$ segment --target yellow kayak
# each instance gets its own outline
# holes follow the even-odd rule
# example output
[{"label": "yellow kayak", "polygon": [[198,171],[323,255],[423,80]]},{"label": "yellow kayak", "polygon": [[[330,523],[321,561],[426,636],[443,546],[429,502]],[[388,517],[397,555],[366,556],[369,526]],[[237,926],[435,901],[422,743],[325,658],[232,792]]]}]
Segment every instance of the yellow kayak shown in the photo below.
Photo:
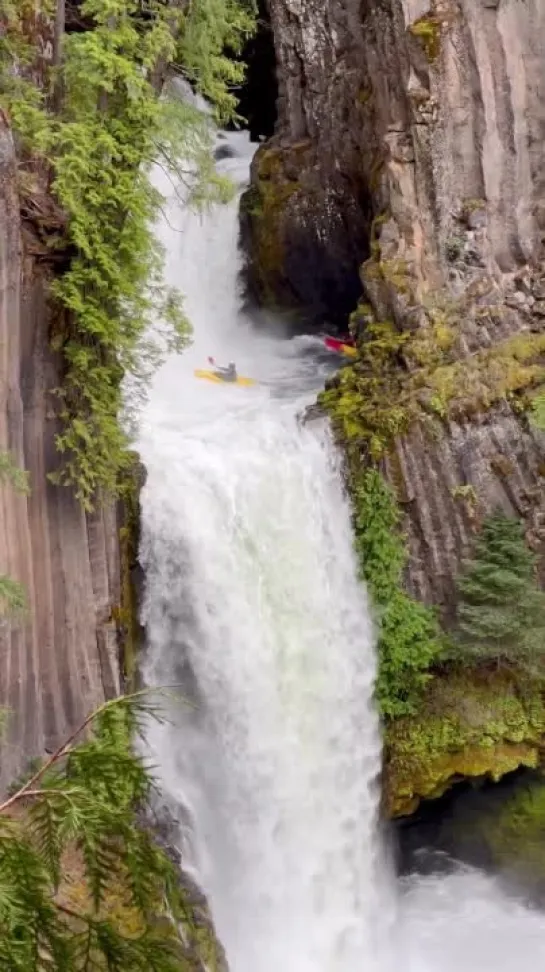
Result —
[{"label": "yellow kayak", "polygon": [[243,386],[252,386],[258,383],[254,380],[247,377],[240,376],[234,381],[228,381],[211,371],[199,369],[194,371],[195,377],[217,383],[228,384]]}]

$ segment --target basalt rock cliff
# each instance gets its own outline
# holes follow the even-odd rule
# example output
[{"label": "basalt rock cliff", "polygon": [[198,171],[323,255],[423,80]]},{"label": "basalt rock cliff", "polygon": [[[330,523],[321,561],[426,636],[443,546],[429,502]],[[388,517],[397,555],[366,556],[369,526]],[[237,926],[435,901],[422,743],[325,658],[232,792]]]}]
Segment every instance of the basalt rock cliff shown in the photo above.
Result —
[{"label": "basalt rock cliff", "polygon": [[[545,439],[529,420],[533,398],[543,392],[545,342],[545,5],[535,0],[270,0],[280,91],[276,134],[257,151],[242,218],[251,254],[249,272],[255,290],[272,303],[297,306],[316,319],[347,322],[351,299],[351,325],[363,349],[371,326],[387,322],[393,333],[403,336],[392,355],[392,375],[371,424],[363,403],[370,384],[354,380],[351,413],[353,438],[363,462],[377,458],[402,507],[409,554],[405,586],[415,598],[437,606],[447,626],[453,609],[455,576],[483,515],[498,508],[525,521],[527,541],[543,561],[545,546]],[[419,732],[420,755],[390,748],[390,806],[393,812],[409,812],[423,795],[437,795],[462,776],[498,775],[522,762],[539,762],[543,736],[541,715],[534,724],[523,699],[511,732],[497,728],[506,723],[493,715],[494,693],[474,706],[465,691],[442,685],[449,698],[427,700],[440,767],[435,778]],[[471,736],[471,752],[451,735],[441,714],[447,711],[449,724],[460,719]],[[522,701],[518,687],[508,685],[510,712]],[[410,727],[399,729],[405,741]]]},{"label": "basalt rock cliff", "polygon": [[22,196],[13,137],[5,117],[0,120],[0,448],[29,473],[29,495],[20,495],[7,484],[0,491],[0,571],[23,584],[29,608],[23,618],[4,621],[0,633],[0,706],[7,718],[0,754],[0,790],[23,768],[27,760],[52,751],[81,723],[90,710],[106,698],[120,693],[119,629],[123,597],[120,535],[124,514],[114,505],[106,505],[94,514],[86,514],[69,489],[57,487],[47,478],[58,466],[55,438],[58,429],[52,391],[62,383],[61,365],[50,344],[53,325],[48,289],[56,264],[46,240],[62,230],[62,218],[49,195],[36,185]]}]

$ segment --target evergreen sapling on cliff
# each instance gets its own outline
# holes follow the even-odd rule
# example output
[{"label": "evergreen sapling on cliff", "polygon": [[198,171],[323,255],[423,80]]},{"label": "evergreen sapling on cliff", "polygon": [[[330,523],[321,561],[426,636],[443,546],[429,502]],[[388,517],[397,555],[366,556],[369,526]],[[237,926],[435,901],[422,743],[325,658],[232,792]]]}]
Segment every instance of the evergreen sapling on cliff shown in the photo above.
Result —
[{"label": "evergreen sapling on cliff", "polygon": [[526,545],[523,524],[502,514],[496,514],[487,518],[477,539],[472,558],[465,561],[457,586],[458,592],[457,625],[455,642],[459,656],[477,661],[492,661],[508,663],[535,670],[545,655],[545,593],[539,589],[536,577],[536,558]]}]

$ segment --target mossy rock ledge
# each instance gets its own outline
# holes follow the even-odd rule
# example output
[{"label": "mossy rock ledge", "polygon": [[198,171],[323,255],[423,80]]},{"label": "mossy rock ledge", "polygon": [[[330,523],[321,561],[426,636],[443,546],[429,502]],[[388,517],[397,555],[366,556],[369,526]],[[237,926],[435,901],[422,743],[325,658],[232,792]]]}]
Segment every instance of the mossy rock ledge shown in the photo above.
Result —
[{"label": "mossy rock ledge", "polygon": [[423,800],[438,798],[459,781],[488,779],[495,781],[521,767],[536,768],[541,764],[545,747],[545,694],[543,681],[519,676],[514,671],[487,669],[451,670],[435,677],[430,684],[417,714],[391,722],[385,728],[385,755],[383,789],[384,810],[390,818],[411,815]]}]

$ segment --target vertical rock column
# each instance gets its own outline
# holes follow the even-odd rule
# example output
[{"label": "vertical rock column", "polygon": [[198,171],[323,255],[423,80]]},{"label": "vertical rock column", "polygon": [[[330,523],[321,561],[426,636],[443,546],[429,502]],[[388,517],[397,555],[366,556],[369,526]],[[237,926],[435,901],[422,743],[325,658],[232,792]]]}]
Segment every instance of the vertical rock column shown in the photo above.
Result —
[{"label": "vertical rock column", "polygon": [[[5,118],[0,119],[0,449],[9,450],[15,462],[29,471],[30,495],[19,495],[7,484],[0,491],[0,571],[23,584],[28,598],[28,614],[23,620],[3,621],[0,633],[0,707],[6,712],[7,722],[0,749],[0,789],[20,770],[26,759],[52,750],[101,700],[120,691],[117,633],[111,610],[120,601],[120,575],[117,510],[110,505],[95,514],[86,516],[69,489],[53,486],[47,477],[56,467],[54,400],[50,392],[61,383],[60,364],[49,348],[50,318],[47,287],[51,272],[47,254],[27,223],[21,220],[13,139]],[[47,196],[35,201],[47,208]]]},{"label": "vertical rock column", "polygon": [[252,185],[243,202],[243,232],[249,257],[250,284],[262,302],[297,309],[313,323],[344,327],[361,291],[357,268],[366,255],[371,213],[357,131],[351,123],[359,91],[362,42],[357,0],[270,0],[269,6],[276,53],[279,91],[276,135],[257,151],[252,170]]}]

